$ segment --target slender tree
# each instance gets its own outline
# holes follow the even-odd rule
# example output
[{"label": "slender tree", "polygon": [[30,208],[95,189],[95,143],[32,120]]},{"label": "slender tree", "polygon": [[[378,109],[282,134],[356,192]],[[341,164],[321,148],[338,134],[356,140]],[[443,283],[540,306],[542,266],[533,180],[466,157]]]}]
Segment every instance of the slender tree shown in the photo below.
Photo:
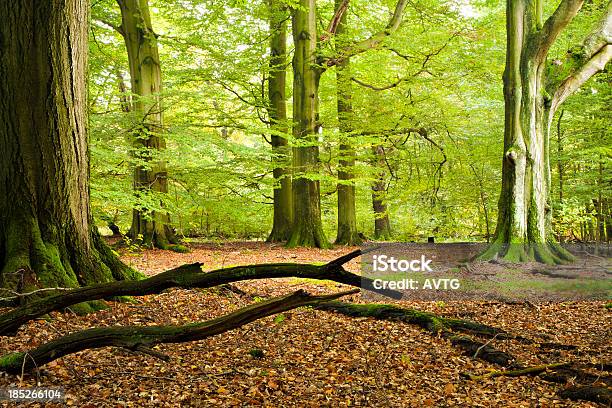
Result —
[{"label": "slender tree", "polygon": [[[318,131],[322,128],[318,122],[318,93],[320,78],[327,68],[343,63],[350,57],[380,46],[385,39],[399,28],[406,5],[408,0],[399,0],[389,21],[385,28],[364,40],[346,45],[329,57],[323,56],[319,44],[335,34],[342,16],[346,9],[349,1],[341,1],[326,31],[319,41],[316,26],[316,0],[300,0],[297,8],[293,10],[292,20],[293,36],[295,48],[293,60],[293,134],[297,144],[293,151],[293,164],[294,168],[293,195],[294,220],[291,236],[288,242],[288,247],[303,246],[329,247],[329,243],[323,231],[321,219],[319,182],[316,178],[319,165]],[[345,173],[352,173],[353,168],[344,168]]]},{"label": "slender tree", "polygon": [[[353,129],[352,85],[350,63],[350,56],[336,65],[336,85],[338,120],[341,137],[341,142],[339,146],[339,152],[340,156],[338,174],[338,220],[336,244],[359,245],[362,241],[357,230],[356,216],[354,172],[355,160],[355,150],[349,136]],[[346,30],[347,18],[347,13],[343,12],[339,20],[336,31],[336,43],[341,42]],[[336,0],[336,9],[340,11],[346,1],[342,0]]]},{"label": "slender tree", "polygon": [[291,168],[290,162],[291,158],[287,137],[288,128],[286,106],[286,74],[287,52],[286,38],[288,14],[287,8],[278,0],[269,0],[270,20],[270,54],[268,88],[268,111],[272,130],[271,141],[274,164],[273,174],[275,182],[274,193],[274,213],[272,230],[268,238],[268,242],[287,241],[290,237],[293,220]]},{"label": "slender tree", "polygon": [[293,186],[294,222],[291,236],[288,242],[288,247],[305,246],[311,246],[325,248],[330,245],[324,233],[321,218],[319,181],[311,177],[318,172],[319,162],[318,131],[321,127],[318,123],[318,91],[320,76],[320,71],[317,67],[317,45],[316,12],[315,0],[300,0],[298,8],[294,9],[292,19],[293,40],[295,48],[292,65],[293,69],[293,134],[298,144],[293,150],[293,161],[294,175]]},{"label": "slender tree", "polygon": [[380,239],[385,240],[391,238],[391,230],[386,198],[385,163],[384,150],[382,145],[377,145],[372,147],[373,158],[373,165],[377,170],[375,179],[371,186],[372,192],[372,206],[374,213],[374,235],[375,239]]},{"label": "slender tree", "polygon": [[0,285],[21,292],[36,287],[72,287],[135,277],[136,273],[119,261],[101,239],[94,224],[90,210],[89,181],[89,160],[86,109],[87,105],[85,75],[87,64],[87,27],[89,2],[82,0],[34,1],[18,0],[0,3],[0,90],[1,97],[0,111]]},{"label": "slender tree", "polygon": [[[163,136],[163,113],[160,97],[162,82],[160,63],[156,35],[152,28],[148,0],[117,0],[121,13],[122,21],[117,30],[123,36],[127,50],[132,92],[136,97],[133,103],[137,124],[133,139],[134,152],[138,162],[134,169],[134,190],[138,196],[146,196],[149,192],[168,193],[168,184],[166,164],[164,160],[154,157],[161,150],[165,149],[165,140]],[[169,226],[170,220],[167,212],[138,208],[133,209],[131,229],[128,234],[132,239],[142,239],[143,244],[164,249],[169,247],[169,243],[176,243],[176,239]]]},{"label": "slender tree", "polygon": [[554,242],[551,224],[552,219],[550,188],[549,134],[554,115],[561,104],[593,75],[603,69],[612,56],[611,36],[612,30],[611,2],[606,8],[601,19],[593,30],[576,50],[571,50],[566,61],[547,61],[549,50],[554,42],[581,9],[584,0],[563,0],[547,20],[543,22],[543,0],[508,0],[506,15],[507,40],[506,65],[503,77],[504,84],[505,118],[504,149],[502,173],[502,188],[498,208],[498,220],[493,242],[482,258],[502,257],[515,261],[536,260],[547,263],[560,263],[571,259],[571,255]]}]

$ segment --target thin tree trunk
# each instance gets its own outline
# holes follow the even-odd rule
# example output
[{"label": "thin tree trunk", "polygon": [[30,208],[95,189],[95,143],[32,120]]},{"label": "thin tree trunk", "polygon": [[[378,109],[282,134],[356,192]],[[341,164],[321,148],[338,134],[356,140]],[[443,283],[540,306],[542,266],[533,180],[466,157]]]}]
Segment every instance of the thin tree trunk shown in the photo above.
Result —
[{"label": "thin tree trunk", "polygon": [[[353,129],[352,85],[350,63],[350,56],[336,63],[336,80],[337,104],[339,128],[341,135],[341,142],[339,146],[339,153],[340,157],[338,175],[339,181],[337,190],[338,194],[338,220],[336,244],[359,245],[362,241],[357,230],[356,213],[356,205],[354,175],[355,159],[355,150],[352,144],[350,133]],[[346,30],[347,13],[343,12],[336,29],[336,42],[342,41],[342,37]],[[336,0],[336,9],[340,9],[345,0]]]},{"label": "thin tree trunk", "polygon": [[[87,64],[87,27],[89,4],[83,0],[67,0],[59,2],[0,2],[0,37],[2,44],[0,55],[0,181],[0,285],[20,292],[39,287],[72,287],[135,277],[136,273],[120,262],[102,241],[93,222],[90,210],[89,181],[89,158],[87,132],[85,71]],[[86,305],[80,310],[89,311]]]},{"label": "thin tree trunk", "polygon": [[[161,71],[156,36],[152,28],[148,4],[148,0],[117,0],[121,11],[122,19],[120,31],[124,38],[127,50],[130,72],[132,93],[137,96],[133,104],[137,122],[133,140],[134,153],[137,161],[134,171],[134,187],[137,197],[145,197],[152,193],[168,193],[168,185],[166,163],[162,158],[156,157],[166,147],[163,135],[163,116],[160,95],[162,86]],[[128,235],[133,239],[142,241],[144,245],[167,249],[170,243],[176,243],[176,238],[169,226],[170,220],[167,212],[151,210],[146,208],[133,209],[132,224]]]},{"label": "thin tree trunk", "polygon": [[286,135],[288,131],[286,104],[286,63],[287,59],[286,42],[287,19],[288,15],[287,9],[277,0],[269,0],[270,16],[270,56],[268,85],[269,101],[269,113],[271,129],[275,132],[271,137],[271,141],[274,165],[273,174],[275,182],[274,191],[274,213],[272,230],[267,240],[269,242],[287,241],[290,237],[293,220],[291,166],[291,156]]},{"label": "thin tree trunk", "polygon": [[[559,206],[561,210],[563,208],[564,190],[564,165],[562,157],[563,155],[563,136],[561,130],[561,122],[564,114],[564,110],[562,110],[559,115],[557,123],[557,165],[559,180]],[[564,240],[562,229],[562,223],[563,221],[560,215],[558,216],[559,230],[558,239],[561,244]]]},{"label": "thin tree trunk", "polygon": [[372,202],[374,214],[374,238],[383,240],[390,239],[391,235],[391,231],[386,199],[386,193],[385,172],[382,168],[385,166],[384,157],[384,149],[379,145],[372,148],[374,156],[374,164],[378,171],[377,177],[372,185]]},{"label": "thin tree trunk", "polygon": [[292,22],[293,36],[295,48],[293,60],[293,135],[299,145],[293,148],[293,166],[294,170],[293,189],[293,197],[294,221],[291,235],[287,245],[291,247],[303,246],[325,248],[330,246],[323,230],[320,203],[320,186],[316,176],[320,171],[318,137],[317,132],[320,128],[318,123],[318,90],[321,71],[316,65],[317,32],[316,27],[316,9],[315,0],[299,0],[299,7],[293,10]]}]

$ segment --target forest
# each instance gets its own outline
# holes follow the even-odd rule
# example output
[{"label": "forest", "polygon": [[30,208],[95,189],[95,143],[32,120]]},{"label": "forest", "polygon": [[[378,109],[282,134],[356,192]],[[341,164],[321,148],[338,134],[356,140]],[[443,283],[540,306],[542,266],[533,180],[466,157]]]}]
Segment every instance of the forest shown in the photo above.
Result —
[{"label": "forest", "polygon": [[0,404],[70,406],[463,407],[600,407],[612,405],[612,247],[612,2],[603,0],[57,0],[0,1]]}]

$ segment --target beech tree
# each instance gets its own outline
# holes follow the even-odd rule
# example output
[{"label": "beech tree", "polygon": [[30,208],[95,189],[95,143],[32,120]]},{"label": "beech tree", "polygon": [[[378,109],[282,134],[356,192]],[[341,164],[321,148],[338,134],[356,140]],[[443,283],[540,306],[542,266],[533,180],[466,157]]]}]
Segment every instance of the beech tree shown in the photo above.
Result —
[{"label": "beech tree", "polygon": [[289,15],[287,7],[277,0],[269,0],[270,48],[269,76],[268,81],[268,114],[272,131],[271,142],[275,165],[273,170],[273,174],[275,182],[273,204],[274,210],[272,230],[267,240],[270,242],[287,241],[290,237],[293,220],[291,168],[291,156],[287,138],[288,129],[286,105],[287,22]]},{"label": "beech tree", "polygon": [[118,260],[98,235],[90,210],[89,183],[89,158],[87,134],[85,69],[87,65],[87,26],[89,3],[83,0],[68,0],[49,2],[20,1],[0,3],[0,91],[2,101],[0,112],[0,285],[19,292],[36,287],[73,287],[136,277],[136,273]]},{"label": "beech tree", "polygon": [[[338,174],[339,183],[337,187],[338,195],[337,207],[338,211],[338,219],[336,244],[359,245],[362,241],[357,230],[356,220],[354,170],[356,153],[350,138],[350,134],[353,130],[352,85],[350,63],[350,56],[336,65],[336,88],[339,129],[341,134],[341,142],[339,146],[339,152],[340,156]],[[342,37],[345,33],[347,22],[347,13],[342,11],[342,7],[346,7],[348,3],[343,0],[336,0],[336,9],[341,12],[336,31],[336,43],[342,43]]]},{"label": "beech tree", "polygon": [[[348,1],[338,2],[338,7],[325,33],[319,39],[316,26],[316,0],[300,0],[299,7],[293,10],[292,23],[295,50],[293,60],[293,134],[296,140],[296,146],[293,150],[293,164],[294,170],[293,195],[294,220],[291,237],[288,242],[288,247],[303,246],[328,247],[329,243],[323,231],[321,218],[319,182],[317,178],[319,163],[318,133],[320,129],[318,113],[318,93],[320,78],[326,69],[346,62],[347,58],[380,46],[385,39],[399,28],[407,1],[399,0],[389,21],[385,28],[364,40],[348,44],[336,50],[332,56],[324,56],[320,48],[320,44],[336,34],[340,22],[346,10]],[[344,148],[346,155],[344,162],[344,173],[347,185],[351,186],[352,170],[351,153]],[[347,189],[344,198],[352,197],[352,201],[346,201],[345,214],[350,214],[351,208],[354,213],[354,189]]]},{"label": "beech tree", "polygon": [[507,38],[506,65],[503,77],[504,87],[505,115],[504,148],[502,174],[502,189],[498,206],[498,220],[493,242],[482,258],[502,257],[514,261],[524,261],[532,259],[547,263],[560,263],[573,258],[555,242],[552,230],[551,181],[549,151],[549,134],[555,113],[562,103],[591,77],[603,69],[612,56],[612,3],[608,3],[602,17],[593,30],[575,50],[570,50],[565,61],[548,61],[549,50],[555,41],[584,5],[582,0],[563,0],[547,20],[543,20],[544,1],[508,0],[506,15]]},{"label": "beech tree", "polygon": [[[113,26],[124,38],[127,51],[132,92],[136,97],[133,104],[137,122],[133,138],[134,152],[138,162],[134,169],[134,189],[137,195],[151,192],[168,193],[168,180],[165,160],[153,157],[159,151],[165,149],[165,140],[163,136],[163,112],[160,95],[162,88],[161,70],[156,35],[152,28],[148,0],[117,0],[121,13],[121,26]],[[132,222],[129,234],[131,238],[141,240],[145,245],[168,249],[170,244],[178,242],[169,226],[170,220],[167,212],[135,207],[132,212]]]}]

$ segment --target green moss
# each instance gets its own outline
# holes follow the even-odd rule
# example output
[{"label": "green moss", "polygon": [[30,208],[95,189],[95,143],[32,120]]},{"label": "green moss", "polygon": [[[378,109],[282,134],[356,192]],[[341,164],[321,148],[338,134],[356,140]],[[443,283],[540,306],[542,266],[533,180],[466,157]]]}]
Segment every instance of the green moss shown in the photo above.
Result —
[{"label": "green moss", "polygon": [[26,353],[18,352],[16,353],[11,353],[0,357],[0,371],[15,372],[20,371],[23,362],[26,357]]},{"label": "green moss", "polygon": [[34,247],[38,250],[36,254],[38,267],[35,268],[38,280],[46,287],[79,287],[79,282],[70,267],[70,272],[65,268],[61,258],[60,252],[58,247],[51,243],[43,243],[42,240]]},{"label": "green moss", "polygon": [[71,309],[70,310],[78,315],[83,315],[91,313],[102,310],[105,310],[109,308],[107,304],[103,301],[98,300],[96,301],[84,302],[72,305],[67,309]]},{"label": "green moss", "polygon": [[189,253],[190,251],[191,250],[187,247],[183,245],[177,244],[173,244],[175,245],[171,245],[167,248],[170,250],[179,253]]}]

